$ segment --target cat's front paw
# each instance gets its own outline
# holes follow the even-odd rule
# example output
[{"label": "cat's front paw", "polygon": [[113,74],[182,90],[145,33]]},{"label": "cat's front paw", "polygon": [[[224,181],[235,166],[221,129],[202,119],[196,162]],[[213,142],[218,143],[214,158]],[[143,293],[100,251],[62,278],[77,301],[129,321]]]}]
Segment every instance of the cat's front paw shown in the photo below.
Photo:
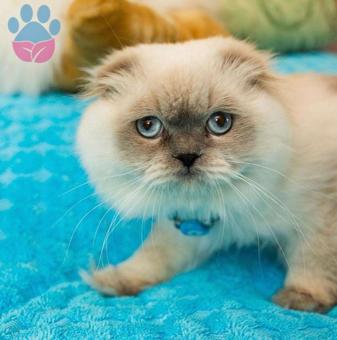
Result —
[{"label": "cat's front paw", "polygon": [[291,287],[282,289],[273,297],[273,301],[282,307],[287,309],[291,309],[303,311],[324,313],[333,307],[330,305],[328,305],[320,301],[314,296],[309,293],[292,288]]},{"label": "cat's front paw", "polygon": [[101,270],[94,270],[90,273],[85,271],[81,271],[80,274],[83,280],[89,285],[101,293],[105,295],[112,296],[125,296],[135,295],[144,289],[147,285],[145,281],[132,274],[132,272],[129,272],[123,269],[123,266],[108,266]]}]

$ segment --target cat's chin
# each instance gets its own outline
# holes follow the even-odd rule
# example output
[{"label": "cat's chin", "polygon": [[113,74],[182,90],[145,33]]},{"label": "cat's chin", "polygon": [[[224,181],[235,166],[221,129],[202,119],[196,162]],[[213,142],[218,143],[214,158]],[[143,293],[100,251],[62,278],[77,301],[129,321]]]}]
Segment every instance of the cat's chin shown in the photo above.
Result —
[{"label": "cat's chin", "polygon": [[225,184],[233,180],[229,174],[227,178],[218,179],[217,177],[213,177],[206,173],[202,171],[198,170],[198,171],[185,172],[177,174],[174,179],[174,184],[183,188],[194,191],[195,190],[203,191],[204,190],[208,191],[211,188],[218,187],[221,183]]},{"label": "cat's chin", "polygon": [[176,174],[176,178],[181,181],[192,181],[198,179],[196,178],[200,178],[200,173],[197,172],[193,170],[186,169],[187,170],[183,169],[185,170],[182,170]]},{"label": "cat's chin", "polygon": [[176,173],[175,177],[178,182],[185,183],[192,183],[190,184],[204,182],[206,177],[204,172],[196,168],[183,168]]}]

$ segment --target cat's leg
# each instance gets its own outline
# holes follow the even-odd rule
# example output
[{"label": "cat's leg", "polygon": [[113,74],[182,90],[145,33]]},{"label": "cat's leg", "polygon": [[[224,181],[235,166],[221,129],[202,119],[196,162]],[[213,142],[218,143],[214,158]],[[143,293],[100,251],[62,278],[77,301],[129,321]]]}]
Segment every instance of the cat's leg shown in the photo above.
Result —
[{"label": "cat's leg", "polygon": [[289,265],[288,272],[284,288],[279,291],[274,297],[274,301],[285,308],[307,311],[325,312],[332,308],[337,302],[337,226],[336,225],[317,231],[311,235],[302,236],[296,243],[295,248],[292,244],[287,261]]},{"label": "cat's leg", "polygon": [[63,52],[61,69],[56,78],[59,87],[68,90],[74,90],[81,75],[81,68],[95,64],[106,54],[113,49],[121,49],[126,46],[131,46],[141,43],[151,43],[174,42],[217,35],[228,35],[224,28],[214,19],[204,11],[198,10],[179,10],[167,13],[159,13],[152,7],[125,0],[74,0],[69,8],[67,22],[68,38]]},{"label": "cat's leg", "polygon": [[101,270],[97,270],[90,274],[85,273],[82,276],[86,282],[99,291],[108,295],[134,295],[146,288],[169,279],[177,273],[191,269],[205,260],[220,246],[219,239],[215,236],[216,232],[212,230],[208,235],[200,237],[186,236],[176,229],[173,223],[166,221],[156,225],[143,245],[135,254],[125,261],[115,266],[109,266]]}]

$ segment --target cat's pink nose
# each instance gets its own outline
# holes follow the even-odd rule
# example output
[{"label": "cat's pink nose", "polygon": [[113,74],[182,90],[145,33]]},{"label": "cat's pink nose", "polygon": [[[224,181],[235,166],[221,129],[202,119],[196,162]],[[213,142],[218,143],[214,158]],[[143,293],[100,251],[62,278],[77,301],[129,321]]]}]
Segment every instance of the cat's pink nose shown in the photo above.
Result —
[{"label": "cat's pink nose", "polygon": [[199,154],[193,153],[188,153],[184,154],[180,154],[174,157],[179,160],[183,163],[183,165],[189,168],[191,167],[200,156]]}]

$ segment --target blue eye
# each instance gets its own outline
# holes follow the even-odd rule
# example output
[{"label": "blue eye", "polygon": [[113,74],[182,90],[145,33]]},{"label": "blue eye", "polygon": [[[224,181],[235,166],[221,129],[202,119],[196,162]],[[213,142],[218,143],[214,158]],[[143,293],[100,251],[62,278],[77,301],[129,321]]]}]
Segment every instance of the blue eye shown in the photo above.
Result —
[{"label": "blue eye", "polygon": [[226,133],[231,129],[233,120],[232,115],[226,112],[220,112],[220,111],[212,114],[209,118],[207,122],[207,130],[211,133],[215,135],[222,135]]},{"label": "blue eye", "polygon": [[154,138],[158,137],[161,133],[163,129],[163,125],[159,118],[158,118],[154,116],[148,116],[143,118],[136,121],[136,126],[138,133],[142,136],[146,138]]}]

